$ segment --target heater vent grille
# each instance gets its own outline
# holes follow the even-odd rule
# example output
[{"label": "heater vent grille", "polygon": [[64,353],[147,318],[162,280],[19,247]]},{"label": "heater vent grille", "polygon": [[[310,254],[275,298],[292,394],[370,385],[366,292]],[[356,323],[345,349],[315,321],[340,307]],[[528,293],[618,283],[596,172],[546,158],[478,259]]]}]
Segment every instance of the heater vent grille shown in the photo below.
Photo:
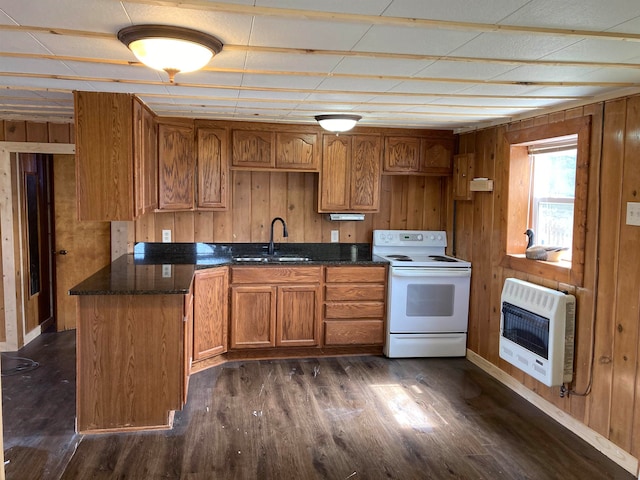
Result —
[{"label": "heater vent grille", "polygon": [[504,359],[548,386],[562,385],[572,380],[575,324],[575,297],[531,283],[507,277],[503,288],[500,333],[500,357]]}]

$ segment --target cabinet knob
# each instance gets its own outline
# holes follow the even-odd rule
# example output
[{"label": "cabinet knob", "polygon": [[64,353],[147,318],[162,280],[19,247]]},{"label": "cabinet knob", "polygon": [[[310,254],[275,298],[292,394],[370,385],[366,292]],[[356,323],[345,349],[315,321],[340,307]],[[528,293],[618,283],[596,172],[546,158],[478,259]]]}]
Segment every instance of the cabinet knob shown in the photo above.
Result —
[{"label": "cabinet knob", "polygon": [[57,251],[59,252],[53,252],[60,255],[67,255],[68,251],[63,249],[61,250]]}]

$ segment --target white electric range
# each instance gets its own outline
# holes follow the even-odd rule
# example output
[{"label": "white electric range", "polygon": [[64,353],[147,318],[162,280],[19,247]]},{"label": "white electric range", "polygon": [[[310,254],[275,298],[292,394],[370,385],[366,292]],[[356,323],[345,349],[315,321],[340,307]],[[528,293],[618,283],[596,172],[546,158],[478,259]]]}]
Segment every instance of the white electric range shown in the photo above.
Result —
[{"label": "white electric range", "polygon": [[446,231],[390,230],[375,230],[373,234],[372,254],[389,262],[386,338],[384,352],[388,357],[432,357],[465,356],[467,335],[471,266],[469,262],[446,255],[445,251],[447,244]]}]

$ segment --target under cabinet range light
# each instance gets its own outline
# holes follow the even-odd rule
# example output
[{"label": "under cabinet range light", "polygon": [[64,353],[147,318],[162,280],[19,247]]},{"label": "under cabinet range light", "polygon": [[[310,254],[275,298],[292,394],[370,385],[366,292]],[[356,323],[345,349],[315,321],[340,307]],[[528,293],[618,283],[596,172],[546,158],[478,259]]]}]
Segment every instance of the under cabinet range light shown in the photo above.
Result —
[{"label": "under cabinet range light", "polygon": [[333,133],[339,133],[351,130],[362,117],[358,115],[346,114],[326,114],[315,116],[315,120],[319,123],[322,128]]},{"label": "under cabinet range light", "polygon": [[214,36],[198,31],[180,27],[165,25],[134,25],[120,30],[117,35],[119,40],[129,48],[142,63],[154,69],[168,72],[170,82],[174,84],[174,78],[177,73],[194,71],[203,68],[210,61],[213,56],[221,51],[223,46],[222,42]]}]

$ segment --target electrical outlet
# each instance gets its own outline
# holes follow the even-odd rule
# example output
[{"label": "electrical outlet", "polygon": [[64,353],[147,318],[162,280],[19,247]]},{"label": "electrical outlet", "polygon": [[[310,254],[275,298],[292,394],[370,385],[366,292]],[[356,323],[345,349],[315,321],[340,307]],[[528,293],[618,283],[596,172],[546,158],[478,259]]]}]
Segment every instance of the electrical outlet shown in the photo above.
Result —
[{"label": "electrical outlet", "polygon": [[631,225],[640,226],[640,202],[627,202],[627,206],[626,223],[627,225]]},{"label": "electrical outlet", "polygon": [[171,242],[171,230],[162,230],[162,242],[167,243]]},{"label": "electrical outlet", "polygon": [[172,265],[162,265],[162,277],[165,278],[171,278],[172,270]]},{"label": "electrical outlet", "polygon": [[339,230],[331,230],[331,242],[335,243],[339,242]]}]

